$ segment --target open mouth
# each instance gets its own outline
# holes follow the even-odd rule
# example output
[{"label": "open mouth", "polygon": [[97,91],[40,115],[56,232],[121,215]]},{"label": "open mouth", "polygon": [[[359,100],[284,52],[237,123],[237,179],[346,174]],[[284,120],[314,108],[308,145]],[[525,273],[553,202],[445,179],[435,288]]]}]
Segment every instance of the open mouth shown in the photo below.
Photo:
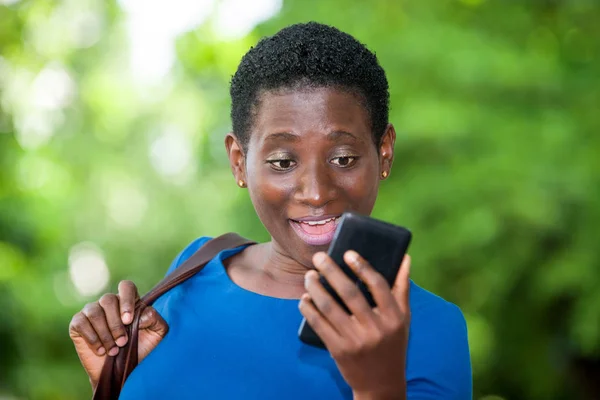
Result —
[{"label": "open mouth", "polygon": [[290,223],[293,229],[304,242],[310,245],[328,245],[333,239],[336,228],[339,222],[340,216],[332,216],[319,219],[306,219],[296,220],[290,219]]}]

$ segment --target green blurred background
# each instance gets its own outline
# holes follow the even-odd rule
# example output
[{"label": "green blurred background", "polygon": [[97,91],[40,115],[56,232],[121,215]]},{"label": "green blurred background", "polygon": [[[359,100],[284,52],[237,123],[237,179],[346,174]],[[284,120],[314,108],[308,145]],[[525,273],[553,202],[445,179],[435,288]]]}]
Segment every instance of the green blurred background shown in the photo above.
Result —
[{"label": "green blurred background", "polygon": [[89,399],[90,389],[67,334],[71,315],[106,291],[114,291],[120,279],[133,279],[144,292],[161,278],[173,257],[195,237],[234,231],[260,241],[268,237],[255,215],[246,191],[237,188],[226,161],[223,139],[230,127],[228,83],[242,55],[262,37],[292,23],[313,20],[332,24],[356,36],[375,51],[388,74],[392,98],[391,120],[398,131],[396,162],[390,179],[383,183],[374,216],[409,227],[413,232],[413,278],[417,283],[462,307],[469,325],[476,399],[600,399],[600,261],[597,250],[600,219],[600,62],[600,3],[595,0],[321,0],[152,0],[20,0],[0,0],[0,399]]}]

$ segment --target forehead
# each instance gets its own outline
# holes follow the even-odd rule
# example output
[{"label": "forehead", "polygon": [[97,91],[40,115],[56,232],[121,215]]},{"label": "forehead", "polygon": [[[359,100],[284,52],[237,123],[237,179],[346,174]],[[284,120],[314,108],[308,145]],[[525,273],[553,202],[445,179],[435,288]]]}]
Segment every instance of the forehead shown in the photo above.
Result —
[{"label": "forehead", "polygon": [[304,88],[299,90],[273,91],[263,92],[259,97],[258,106],[255,111],[251,142],[262,142],[267,135],[275,133],[289,133],[300,136],[326,134],[337,131],[348,132],[364,140],[372,140],[372,133],[369,115],[362,101],[361,97],[348,91],[332,88]]}]

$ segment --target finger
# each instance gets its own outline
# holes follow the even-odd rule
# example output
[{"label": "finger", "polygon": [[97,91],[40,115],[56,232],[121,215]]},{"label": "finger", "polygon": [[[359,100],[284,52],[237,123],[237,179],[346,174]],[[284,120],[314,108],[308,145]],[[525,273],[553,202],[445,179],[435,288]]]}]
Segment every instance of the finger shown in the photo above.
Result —
[{"label": "finger", "polygon": [[383,276],[372,268],[370,264],[361,256],[357,252],[350,250],[344,254],[344,260],[348,265],[366,285],[382,314],[384,314],[389,311],[398,311],[398,306],[387,282]]},{"label": "finger", "polygon": [[319,311],[315,306],[313,301],[310,295],[305,293],[301,298],[299,304],[299,310],[310,326],[323,342],[329,351],[332,351],[334,346],[339,345],[341,338],[337,331],[332,327],[330,323]]},{"label": "finger", "polygon": [[82,312],[87,318],[91,324],[99,338],[107,353],[112,356],[118,352],[118,348],[110,331],[103,308],[97,303],[91,303],[85,306]]},{"label": "finger", "polygon": [[165,338],[164,337],[168,331],[168,325],[159,313],[153,308],[153,307],[149,306],[144,309],[140,318],[139,329],[147,329],[156,333],[161,337]]},{"label": "finger", "polygon": [[305,274],[305,287],[315,306],[323,317],[328,320],[332,327],[341,334],[348,335],[350,330],[349,324],[351,323],[350,317],[346,312],[334,299],[323,286],[319,280],[319,275],[316,271],[312,270]]},{"label": "finger", "polygon": [[396,278],[392,292],[402,312],[405,313],[409,312],[410,308],[409,304],[410,292],[410,274],[411,258],[408,254],[404,256],[400,269]]},{"label": "finger", "polygon": [[139,297],[136,285],[131,281],[125,280],[120,282],[118,286],[118,290],[120,302],[120,312],[123,324],[128,325],[133,321],[133,315],[135,308],[136,301]]},{"label": "finger", "polygon": [[70,336],[73,338],[77,336],[82,337],[89,348],[99,356],[103,356],[106,352],[106,351],[95,330],[83,312],[79,312],[72,319],[70,327]]},{"label": "finger", "polygon": [[127,342],[127,334],[121,318],[119,303],[119,298],[114,294],[105,294],[100,298],[99,303],[103,309],[106,316],[108,327],[118,347],[123,347]]},{"label": "finger", "polygon": [[359,322],[363,324],[369,324],[373,323],[373,312],[365,297],[356,284],[350,280],[346,274],[342,270],[325,252],[318,252],[313,257],[313,264],[325,278],[331,286],[336,292]]}]

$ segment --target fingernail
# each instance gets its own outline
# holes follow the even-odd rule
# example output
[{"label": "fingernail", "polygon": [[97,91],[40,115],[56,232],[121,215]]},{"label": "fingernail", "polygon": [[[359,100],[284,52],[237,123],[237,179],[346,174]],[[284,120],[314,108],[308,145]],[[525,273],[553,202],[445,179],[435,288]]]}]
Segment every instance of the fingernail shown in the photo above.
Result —
[{"label": "fingernail", "polygon": [[308,301],[309,297],[307,293],[304,293],[301,297],[298,305],[299,305],[300,308],[303,304],[304,303]]},{"label": "fingernail", "polygon": [[106,351],[104,347],[100,347],[102,348],[99,348],[97,352],[98,352],[99,355],[104,355]]},{"label": "fingernail", "polygon": [[118,347],[114,347],[111,349],[110,350],[108,354],[110,356],[116,356],[118,354],[119,350],[119,348]]},{"label": "fingernail", "polygon": [[309,279],[309,273],[306,273],[304,277],[304,286],[307,290],[308,287]]},{"label": "fingernail", "polygon": [[124,312],[122,316],[122,320],[124,324],[128,324],[131,323],[132,317],[130,312]]},{"label": "fingernail", "polygon": [[313,261],[315,264],[315,266],[322,264],[325,261],[326,257],[325,253],[321,252],[317,252],[313,257]]},{"label": "fingernail", "polygon": [[121,336],[115,341],[116,343],[119,347],[123,347],[127,342],[127,337],[125,336]]},{"label": "fingernail", "polygon": [[357,262],[358,260],[358,253],[352,250],[348,250],[345,254],[348,261],[353,262]]}]

